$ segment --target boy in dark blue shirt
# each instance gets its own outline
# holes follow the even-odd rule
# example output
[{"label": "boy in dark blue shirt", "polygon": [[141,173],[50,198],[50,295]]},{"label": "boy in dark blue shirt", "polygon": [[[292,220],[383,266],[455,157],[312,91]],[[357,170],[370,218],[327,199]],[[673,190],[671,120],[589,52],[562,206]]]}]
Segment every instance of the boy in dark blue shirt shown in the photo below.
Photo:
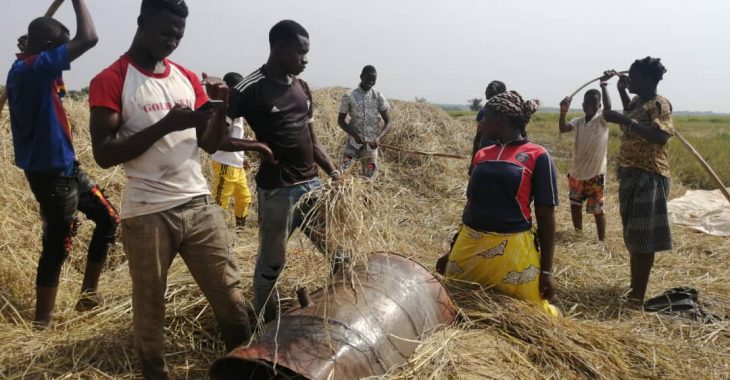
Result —
[{"label": "boy in dark blue shirt", "polygon": [[77,209],[97,224],[88,251],[88,258],[82,288],[82,295],[75,308],[80,311],[88,310],[98,305],[99,299],[96,293],[98,282],[109,248],[113,244],[119,217],[100,190],[79,167],[73,147],[70,127],[61,99],[62,84],[61,73],[70,69],[70,63],[94,46],[98,40],[93,22],[83,0],[72,0],[78,27],[76,36],[71,40],[67,27],[51,17],[40,17],[30,22],[26,47],[11,68],[6,81],[16,165],[24,170],[30,186],[39,205],[41,216],[44,220],[43,245],[36,277],[36,305],[34,323],[39,328],[49,327],[55,302],[61,267],[70,251],[71,239],[75,230]]}]

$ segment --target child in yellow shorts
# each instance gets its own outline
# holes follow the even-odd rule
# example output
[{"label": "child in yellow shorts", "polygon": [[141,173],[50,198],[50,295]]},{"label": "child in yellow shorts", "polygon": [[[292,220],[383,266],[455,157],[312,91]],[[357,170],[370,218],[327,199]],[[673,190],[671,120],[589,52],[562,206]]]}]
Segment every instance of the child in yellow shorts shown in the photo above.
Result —
[{"label": "child in yellow shorts", "polygon": [[[252,197],[247,183],[246,172],[248,164],[244,151],[228,151],[220,150],[211,156],[212,162],[213,182],[212,195],[216,203],[224,209],[229,210],[232,197],[234,201],[234,213],[236,220],[236,225],[239,229],[244,227],[249,213],[249,207]],[[242,117],[229,121],[230,138],[240,140],[244,139],[244,122]],[[233,87],[244,79],[239,73],[228,73],[223,77],[228,86]]]}]

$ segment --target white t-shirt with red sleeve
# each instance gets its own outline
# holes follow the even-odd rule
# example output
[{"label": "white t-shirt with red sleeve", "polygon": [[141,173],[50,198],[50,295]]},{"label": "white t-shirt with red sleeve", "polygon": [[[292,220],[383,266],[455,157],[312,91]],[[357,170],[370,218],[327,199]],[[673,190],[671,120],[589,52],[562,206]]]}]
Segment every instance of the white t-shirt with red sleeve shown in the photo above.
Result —
[{"label": "white t-shirt with red sleeve", "polygon": [[[104,107],[120,113],[122,121],[117,133],[119,137],[131,136],[159,122],[177,103],[196,109],[209,100],[196,74],[168,60],[164,60],[164,68],[158,73],[149,72],[135,65],[126,54],[92,79],[89,91],[90,107]],[[123,164],[128,181],[123,194],[121,215],[123,219],[160,212],[182,205],[196,196],[209,194],[209,190],[201,169],[198,144],[195,127],[170,133],[159,140],[140,156]]]}]

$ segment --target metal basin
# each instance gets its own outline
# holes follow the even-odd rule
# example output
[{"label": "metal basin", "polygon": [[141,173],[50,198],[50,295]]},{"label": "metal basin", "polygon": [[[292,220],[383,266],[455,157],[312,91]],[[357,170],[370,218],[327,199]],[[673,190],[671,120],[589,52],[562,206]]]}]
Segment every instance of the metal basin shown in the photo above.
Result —
[{"label": "metal basin", "polygon": [[354,289],[351,281],[338,278],[328,287],[311,294],[298,292],[301,307],[289,311],[267,325],[262,336],[251,347],[240,347],[214,363],[210,372],[212,379],[354,379],[383,374],[393,367],[404,363],[414,352],[420,341],[438,328],[453,323],[456,313],[452,300],[440,282],[423,266],[398,254],[373,253],[367,266],[357,266],[353,273]]}]

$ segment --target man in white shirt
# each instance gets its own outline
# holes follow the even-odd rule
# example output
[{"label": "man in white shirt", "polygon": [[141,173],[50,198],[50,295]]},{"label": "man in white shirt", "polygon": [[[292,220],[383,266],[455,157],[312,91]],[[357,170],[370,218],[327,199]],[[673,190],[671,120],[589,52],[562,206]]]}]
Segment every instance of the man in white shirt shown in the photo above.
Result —
[{"label": "man in white shirt", "polygon": [[127,53],[93,79],[90,86],[89,100],[91,111],[90,126],[94,159],[104,168],[122,164],[128,180],[124,190],[121,213],[124,251],[128,260],[132,286],[133,328],[136,349],[145,379],[167,379],[169,375],[164,356],[165,297],[168,271],[175,257],[180,255],[208,301],[219,325],[228,352],[248,339],[251,333],[242,291],[240,274],[235,257],[229,250],[229,238],[223,210],[213,203],[199,160],[199,148],[211,154],[219,149],[227,134],[226,115],[229,90],[221,80],[205,80],[205,89],[195,74],[167,58],[177,48],[185,31],[188,9],[184,1],[143,0],[136,35]]},{"label": "man in white shirt", "polygon": [[[251,193],[247,183],[246,170],[248,165],[244,151],[235,149],[226,150],[226,145],[232,144],[225,144],[222,149],[211,155],[211,163],[214,183],[212,189],[212,195],[215,202],[225,210],[229,210],[231,197],[234,201],[234,212],[237,228],[244,228],[249,212],[249,206],[251,202]],[[242,141],[244,137],[244,123],[243,118],[228,119],[229,129],[230,134],[228,138],[229,141]],[[230,89],[243,81],[242,75],[232,72],[225,75],[223,79]]]},{"label": "man in white shirt", "polygon": [[[585,93],[582,105],[585,115],[566,122],[566,117],[572,99],[566,97],[560,104],[560,110],[559,129],[561,133],[575,131],[575,138],[571,166],[568,174],[570,193],[571,214],[574,227],[577,231],[582,231],[582,204],[586,202],[586,212],[595,216],[598,238],[602,242],[605,238],[606,220],[603,208],[606,170],[607,164],[608,124],[599,111],[601,107],[601,94],[598,90],[592,89]],[[602,81],[601,86],[604,92],[605,106],[609,111],[611,107],[609,98],[605,95],[606,83]]]}]

